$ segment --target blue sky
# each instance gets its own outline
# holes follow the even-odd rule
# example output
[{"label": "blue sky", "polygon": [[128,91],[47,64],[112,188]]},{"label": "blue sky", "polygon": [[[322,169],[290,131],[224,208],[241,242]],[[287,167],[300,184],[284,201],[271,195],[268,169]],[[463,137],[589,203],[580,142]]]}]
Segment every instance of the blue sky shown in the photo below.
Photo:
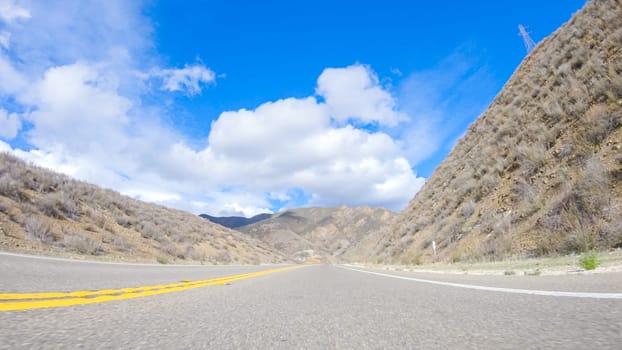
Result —
[{"label": "blue sky", "polygon": [[482,113],[525,56],[526,52],[516,26],[525,24],[536,43],[553,32],[585,3],[571,0],[507,2],[318,1],[258,2],[207,1],[0,1],[0,148],[37,164],[143,199],[187,210],[218,215],[248,215],[295,206],[373,205],[399,210],[406,205],[474,119]]}]

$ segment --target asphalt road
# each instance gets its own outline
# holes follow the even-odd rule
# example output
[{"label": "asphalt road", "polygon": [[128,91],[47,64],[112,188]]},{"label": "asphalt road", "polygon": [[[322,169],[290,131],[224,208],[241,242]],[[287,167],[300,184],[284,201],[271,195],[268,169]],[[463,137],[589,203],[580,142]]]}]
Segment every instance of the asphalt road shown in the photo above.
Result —
[{"label": "asphalt road", "polygon": [[[214,285],[165,294],[85,305],[21,311],[0,312],[0,349],[299,349],[607,349],[619,349],[622,342],[622,298],[622,274],[571,276],[483,276],[427,275],[416,273],[390,273],[404,279],[366,273],[332,265],[313,265],[236,281],[223,285]],[[220,277],[270,269],[275,266],[231,267],[180,267],[102,264],[26,258],[0,254],[0,293],[67,291],[128,287]],[[533,295],[509,291],[518,289],[575,292],[585,297]],[[502,289],[498,291],[467,288],[473,285]]]}]

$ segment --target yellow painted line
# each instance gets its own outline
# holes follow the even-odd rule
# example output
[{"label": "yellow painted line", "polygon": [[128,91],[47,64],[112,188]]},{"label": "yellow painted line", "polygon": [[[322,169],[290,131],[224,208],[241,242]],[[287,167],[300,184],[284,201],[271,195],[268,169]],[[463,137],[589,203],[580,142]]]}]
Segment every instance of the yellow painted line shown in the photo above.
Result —
[{"label": "yellow painted line", "polygon": [[33,293],[14,293],[0,294],[0,300],[9,300],[42,299],[61,298],[82,297],[86,297],[102,295],[113,295],[146,291],[194,285],[202,283],[206,281],[211,281],[215,282],[219,280],[225,280],[231,277],[222,277],[213,279],[187,282],[175,283],[160,285],[114,289],[110,289],[94,291],[57,292]]},{"label": "yellow painted line", "polygon": [[299,268],[304,266],[290,266],[288,267],[280,268],[211,279],[160,285],[93,291],[61,292],[39,293],[14,293],[0,294],[0,300],[9,300],[7,301],[0,301],[0,311],[13,311],[61,307],[98,303],[143,297],[176,292],[218,284],[223,284],[241,280],[294,269]]}]

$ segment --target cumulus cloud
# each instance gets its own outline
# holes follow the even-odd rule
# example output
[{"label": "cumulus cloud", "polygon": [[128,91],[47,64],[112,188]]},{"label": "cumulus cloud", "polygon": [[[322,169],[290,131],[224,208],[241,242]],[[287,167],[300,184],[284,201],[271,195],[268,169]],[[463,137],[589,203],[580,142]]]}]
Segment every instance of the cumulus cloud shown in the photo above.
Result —
[{"label": "cumulus cloud", "polygon": [[212,83],[215,81],[216,76],[214,72],[205,66],[196,64],[198,65],[192,65],[179,69],[163,69],[154,75],[162,77],[163,81],[162,89],[170,91],[179,91],[188,93],[190,95],[194,95],[201,92],[201,85]]},{"label": "cumulus cloud", "polygon": [[[310,97],[303,99],[289,99],[263,104],[253,111],[244,110],[223,113],[212,125],[208,152],[224,166],[220,174],[233,182],[238,182],[250,187],[278,192],[293,187],[299,187],[312,194],[309,205],[338,205],[342,204],[359,205],[382,205],[397,209],[405,204],[423,183],[423,179],[416,177],[405,158],[401,156],[399,146],[388,135],[378,132],[373,133],[348,125],[341,127],[330,126],[331,108]],[[213,164],[218,169],[220,164]]]},{"label": "cumulus cloud", "polygon": [[9,23],[19,19],[26,19],[31,17],[30,12],[26,9],[18,5],[12,0],[0,0],[0,20]]},{"label": "cumulus cloud", "polygon": [[[212,124],[204,147],[192,147],[196,142],[160,120],[168,118],[159,105],[145,105],[142,97],[150,87],[144,82],[150,78],[160,78],[165,92],[200,93],[204,85],[215,82],[215,73],[203,64],[188,65],[180,69],[154,68],[149,42],[150,26],[140,13],[138,2],[108,1],[77,6],[73,3],[57,2],[54,6],[34,1],[26,12],[32,17],[14,17],[30,21],[28,28],[9,26],[11,33],[10,57],[0,54],[0,137],[9,140],[19,135],[32,146],[26,151],[0,141],[0,147],[34,163],[143,199],[193,211],[221,215],[253,215],[291,205],[375,205],[400,210],[425,181],[414,173],[399,141],[387,132],[370,130],[360,127],[372,123],[393,128],[408,118],[398,110],[395,97],[381,85],[371,67],[358,64],[342,68],[328,68],[318,77],[315,96],[265,102],[256,108],[223,112]],[[46,35],[54,36],[58,41],[50,41]],[[28,128],[21,128],[21,121],[28,123]],[[18,105],[19,113],[11,109]]]},{"label": "cumulus cloud", "polygon": [[5,110],[0,108],[0,138],[2,138],[10,140],[16,137],[18,132],[21,127],[21,121],[18,115],[14,113],[9,113]]},{"label": "cumulus cloud", "polygon": [[[132,103],[126,98],[118,95],[116,82],[100,72],[97,67],[82,62],[48,69],[40,80],[34,82],[26,92],[19,99],[26,104],[38,107],[24,117],[35,126],[29,133],[31,143],[35,146],[46,149],[51,149],[63,146],[77,152],[84,152],[96,142],[109,151],[116,151],[123,145],[125,136],[120,129],[129,122],[127,114]],[[101,135],[106,137],[96,137]]]},{"label": "cumulus cloud", "polygon": [[12,63],[0,52],[0,94],[14,94],[18,92],[24,88],[27,84],[27,80],[22,73],[16,70]]},{"label": "cumulus cloud", "polygon": [[324,98],[331,109],[332,114],[338,121],[346,121],[351,118],[356,119],[364,123],[371,123],[375,122],[381,125],[393,126],[408,119],[406,115],[396,110],[396,102],[392,95],[380,85],[377,75],[367,66],[358,64],[343,68],[333,68],[325,69],[318,79],[316,93]]},{"label": "cumulus cloud", "polygon": [[10,36],[11,36],[10,32],[4,31],[0,31],[0,46],[6,49],[8,49],[10,44]]},{"label": "cumulus cloud", "polygon": [[190,206],[186,210],[202,213],[208,213],[219,216],[240,216],[251,217],[263,213],[270,213],[274,212],[270,208],[270,204],[262,194],[257,194],[246,191],[233,191],[229,189],[224,191],[214,191],[207,194],[204,200],[190,202]]}]

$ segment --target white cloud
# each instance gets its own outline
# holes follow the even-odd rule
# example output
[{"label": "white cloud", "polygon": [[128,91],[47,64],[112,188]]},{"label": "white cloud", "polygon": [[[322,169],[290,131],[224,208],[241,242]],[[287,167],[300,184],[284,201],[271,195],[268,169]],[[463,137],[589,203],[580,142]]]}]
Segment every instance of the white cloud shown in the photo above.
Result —
[{"label": "white cloud", "polygon": [[34,82],[26,92],[20,96],[20,100],[27,105],[36,106],[35,110],[25,115],[26,119],[35,126],[29,132],[30,142],[36,147],[49,150],[63,150],[77,154],[92,152],[99,152],[102,156],[106,153],[118,154],[128,142],[122,128],[129,123],[128,111],[133,104],[127,98],[120,96],[117,91],[118,85],[115,81],[115,77],[108,75],[97,66],[81,62],[48,69],[40,80]]},{"label": "white cloud", "polygon": [[11,36],[10,32],[4,31],[0,31],[0,46],[6,48],[4,49],[8,49],[10,44],[10,36]]},{"label": "white cloud", "polygon": [[381,125],[394,126],[400,122],[407,120],[407,116],[396,110],[396,102],[392,95],[380,86],[377,76],[368,66],[356,64],[345,68],[331,68],[325,69],[318,79],[316,93],[324,97],[328,106],[330,106],[332,114],[338,121],[346,121],[351,118],[367,123],[377,122]]},{"label": "white cloud", "polygon": [[[132,71],[158,66],[159,62],[155,55],[151,34],[153,30],[150,20],[143,15],[145,0],[127,1],[112,0],[106,1],[58,0],[25,0],[22,5],[31,16],[27,21],[14,21],[6,25],[5,30],[11,33],[10,51],[15,58],[14,65],[22,74],[32,79],[38,78],[50,67],[72,64],[78,61],[93,62],[105,62],[118,72],[129,77]],[[130,85],[135,82],[131,79],[124,79],[121,83]],[[125,51],[127,55],[119,54]]]},{"label": "white cloud", "polygon": [[270,204],[266,200],[264,196],[260,194],[245,193],[237,192],[221,191],[210,193],[207,197],[210,201],[190,201],[191,206],[186,210],[199,213],[208,213],[215,216],[239,216],[250,217],[264,213],[274,213],[269,208]]},{"label": "white cloud", "polygon": [[167,192],[161,191],[157,191],[150,188],[145,188],[141,189],[137,188],[133,188],[122,192],[126,195],[136,198],[140,200],[151,202],[157,202],[161,203],[166,202],[174,202],[179,201],[182,199],[180,195],[176,193]]},{"label": "white cloud", "polygon": [[325,105],[317,103],[313,97],[303,99],[296,99],[292,98],[263,104],[253,111],[243,109],[235,112],[224,112],[212,125],[209,140],[212,151],[243,161],[272,156],[277,161],[286,157],[291,158],[290,154],[297,158],[294,147],[299,143],[301,135],[312,134],[325,129],[329,126],[329,112]]},{"label": "white cloud", "polygon": [[19,91],[24,88],[27,84],[27,79],[21,73],[16,70],[7,57],[5,57],[0,51],[0,95],[5,94],[13,94]]},{"label": "white cloud", "polygon": [[10,23],[16,20],[21,19],[27,19],[31,17],[30,12],[26,9],[17,5],[14,0],[0,0],[0,19],[5,22]]},{"label": "white cloud", "polygon": [[[30,2],[28,28],[8,25],[11,35],[10,55],[0,55],[0,95],[20,105],[19,115],[30,125],[20,134],[34,148],[26,152],[0,141],[0,147],[37,164],[143,199],[193,211],[221,215],[252,215],[270,211],[275,201],[291,205],[380,205],[400,210],[424,183],[412,170],[399,141],[385,132],[360,129],[359,124],[377,123],[382,126],[396,126],[407,117],[397,110],[396,99],[380,83],[370,67],[362,65],[327,69],[318,77],[317,96],[283,99],[265,103],[252,110],[225,111],[212,124],[206,146],[200,148],[188,146],[197,143],[160,121],[166,118],[159,105],[144,105],[142,97],[150,92],[146,79],[161,78],[163,91],[180,91],[191,95],[200,93],[203,86],[215,82],[215,73],[206,66],[195,64],[179,69],[155,68],[150,39],[151,25],[141,15],[139,2],[112,1],[93,2]],[[10,139],[20,132],[19,117],[0,98],[2,137]]]},{"label": "white cloud", "polygon": [[[359,205],[384,205],[397,210],[407,202],[423,183],[423,179],[416,177],[401,154],[398,144],[386,134],[378,132],[372,133],[351,126],[335,127],[330,124],[330,108],[310,97],[305,99],[289,99],[263,104],[253,111],[245,110],[224,113],[213,123],[207,153],[214,162],[210,168],[211,176],[256,190],[284,192],[289,188],[299,187],[312,194],[311,205],[338,205],[342,204]],[[397,186],[402,186],[400,191],[393,190]]]},{"label": "white cloud", "polygon": [[1,139],[0,141],[0,152],[9,152],[9,153],[13,151],[13,150],[10,145],[5,142],[4,143]]},{"label": "white cloud", "polygon": [[21,127],[21,121],[18,115],[14,113],[9,113],[3,109],[0,108],[0,138],[2,138],[10,140],[16,137],[18,132]]},{"label": "white cloud", "polygon": [[190,95],[194,95],[201,92],[201,85],[215,82],[216,74],[208,68],[202,65],[188,65],[180,69],[163,69],[154,75],[162,77],[163,81],[162,89],[170,91],[185,91]]},{"label": "white cloud", "polygon": [[80,164],[78,160],[68,158],[58,153],[43,151],[38,149],[34,149],[29,151],[25,151],[18,149],[9,148],[8,151],[21,158],[38,165],[47,168],[72,176],[76,176],[79,168],[76,164]]},{"label": "white cloud", "polygon": [[219,210],[219,215],[224,216],[240,216],[251,217],[259,214],[266,213],[272,213],[268,208],[258,208],[251,206],[246,205],[246,206],[236,202],[232,203],[228,203],[223,205],[222,209]]}]

